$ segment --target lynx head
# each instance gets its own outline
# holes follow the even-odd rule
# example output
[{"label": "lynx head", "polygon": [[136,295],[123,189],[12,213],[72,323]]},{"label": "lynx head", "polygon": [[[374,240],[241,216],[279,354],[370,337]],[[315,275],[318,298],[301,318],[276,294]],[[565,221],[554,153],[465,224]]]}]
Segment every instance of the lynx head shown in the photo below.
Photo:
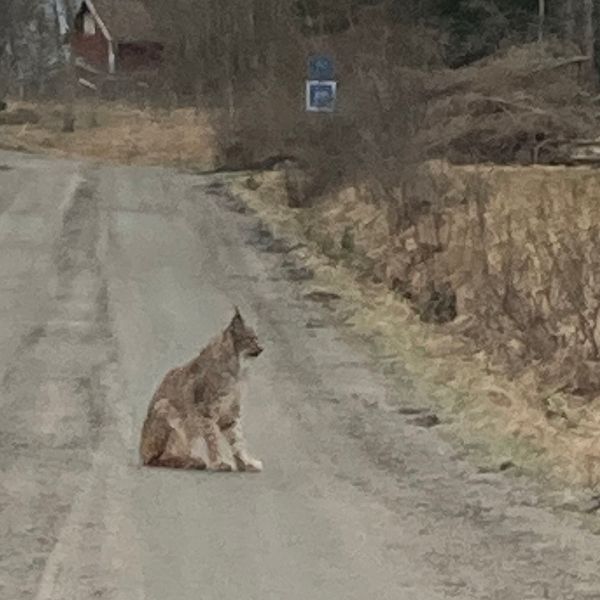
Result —
[{"label": "lynx head", "polygon": [[245,323],[238,308],[236,307],[234,316],[228,328],[233,340],[234,346],[237,353],[244,358],[256,358],[263,352],[263,348],[259,345],[257,336],[254,330]]}]

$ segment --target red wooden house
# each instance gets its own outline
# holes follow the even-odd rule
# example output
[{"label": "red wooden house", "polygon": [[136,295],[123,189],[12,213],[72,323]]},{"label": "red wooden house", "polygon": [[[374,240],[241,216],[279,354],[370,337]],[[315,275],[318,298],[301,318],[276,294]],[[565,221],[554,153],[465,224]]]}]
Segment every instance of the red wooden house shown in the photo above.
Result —
[{"label": "red wooden house", "polygon": [[109,73],[154,69],[159,67],[163,46],[158,38],[150,16],[141,0],[83,0],[75,18],[75,28],[71,43],[75,54],[94,67]]}]

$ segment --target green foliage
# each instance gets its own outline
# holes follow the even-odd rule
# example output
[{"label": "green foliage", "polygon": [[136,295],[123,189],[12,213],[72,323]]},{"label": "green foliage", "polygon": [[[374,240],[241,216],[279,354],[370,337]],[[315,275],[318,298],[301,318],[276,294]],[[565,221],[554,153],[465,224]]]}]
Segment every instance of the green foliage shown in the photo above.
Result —
[{"label": "green foliage", "polygon": [[378,7],[392,20],[398,23],[417,22],[426,23],[439,28],[447,33],[446,59],[449,65],[456,67],[472,62],[493,53],[503,44],[514,42],[520,43],[533,40],[536,32],[538,0],[298,0],[296,4],[298,14],[304,25],[305,34],[331,34],[345,31],[361,22],[361,12],[369,8]]},{"label": "green foliage", "polygon": [[513,42],[520,43],[531,41],[535,35],[537,18],[537,0],[462,0],[458,3],[454,0],[439,0],[439,18],[447,27],[450,34],[447,56],[449,66],[460,66],[482,58],[498,50],[501,45]]}]

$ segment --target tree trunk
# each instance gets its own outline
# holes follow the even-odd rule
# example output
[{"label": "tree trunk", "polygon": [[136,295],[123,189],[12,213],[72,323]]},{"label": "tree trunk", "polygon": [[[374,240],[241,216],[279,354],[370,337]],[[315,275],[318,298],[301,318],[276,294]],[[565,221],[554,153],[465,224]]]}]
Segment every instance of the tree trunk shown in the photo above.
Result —
[{"label": "tree trunk", "polygon": [[564,10],[564,14],[563,16],[564,20],[565,36],[568,41],[574,41],[575,23],[575,16],[574,11],[573,0],[565,0]]},{"label": "tree trunk", "polygon": [[[64,34],[59,30],[59,38],[60,44],[63,50],[64,62],[62,82],[63,88],[63,124],[62,131],[68,133],[73,132],[75,128],[75,103],[77,80],[75,58],[71,45],[74,23],[74,17],[73,10],[68,0],[63,3],[64,11],[64,16],[66,23],[66,30]],[[58,4],[55,4],[57,19],[60,19],[58,7]]]},{"label": "tree trunk", "polygon": [[582,4],[583,12],[582,19],[583,23],[582,48],[584,54],[591,58],[587,65],[587,76],[593,85],[597,84],[597,79],[595,55],[595,38],[594,15],[594,0],[583,0]]},{"label": "tree trunk", "polygon": [[63,118],[63,124],[62,131],[66,133],[72,133],[75,129],[75,109],[76,83],[75,79],[76,75],[76,68],[73,53],[70,51],[68,61],[65,66],[64,81],[64,97],[65,95]]},{"label": "tree trunk", "polygon": [[538,42],[542,42],[544,35],[544,29],[546,13],[546,5],[545,0],[538,0]]}]

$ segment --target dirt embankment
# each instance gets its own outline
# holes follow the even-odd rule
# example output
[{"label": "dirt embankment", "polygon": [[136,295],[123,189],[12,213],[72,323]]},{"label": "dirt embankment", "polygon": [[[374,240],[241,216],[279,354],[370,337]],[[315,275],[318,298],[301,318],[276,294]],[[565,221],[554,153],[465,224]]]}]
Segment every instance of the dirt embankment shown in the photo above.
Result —
[{"label": "dirt embankment", "polygon": [[598,320],[600,313],[598,267],[600,243],[596,197],[600,188],[600,175],[588,168],[453,166],[440,162],[425,163],[397,192],[393,200],[382,201],[372,186],[350,187],[311,208],[289,209],[284,176],[279,173],[252,177],[251,185],[237,192],[284,235],[308,240],[312,254],[305,256],[323,283],[347,299],[344,320],[358,332],[376,334],[375,343],[384,353],[396,354],[408,367],[438,387],[430,390],[460,421],[461,434],[484,441],[497,453],[521,463],[551,462],[559,476],[594,488],[600,480],[600,369]]},{"label": "dirt embankment", "polygon": [[597,280],[600,247],[599,208],[595,199],[600,191],[600,175],[593,169],[553,167],[454,167],[437,161],[426,164],[398,190],[394,201],[381,204],[365,190],[348,189],[324,206],[325,222],[330,232],[366,255],[376,277],[398,294],[411,301],[424,321],[443,323],[458,320],[457,329],[483,344],[492,339],[489,349],[495,361],[505,364],[515,376],[526,362],[544,361],[544,381],[553,381],[562,390],[590,399],[600,392],[600,284]]}]

